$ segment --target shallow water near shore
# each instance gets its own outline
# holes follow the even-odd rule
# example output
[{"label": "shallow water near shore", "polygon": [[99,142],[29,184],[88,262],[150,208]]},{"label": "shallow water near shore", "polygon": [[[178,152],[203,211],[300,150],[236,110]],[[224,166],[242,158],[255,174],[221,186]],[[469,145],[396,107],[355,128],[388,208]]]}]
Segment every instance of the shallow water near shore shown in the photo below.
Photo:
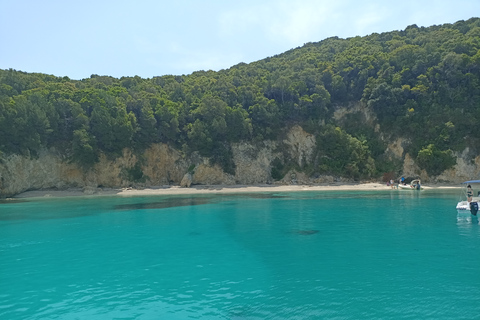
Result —
[{"label": "shallow water near shore", "polygon": [[351,192],[339,191],[205,195],[36,199],[0,203],[0,319],[475,319],[480,313],[480,226],[477,219],[457,219],[456,207],[458,192],[434,190],[414,191],[384,190]]}]

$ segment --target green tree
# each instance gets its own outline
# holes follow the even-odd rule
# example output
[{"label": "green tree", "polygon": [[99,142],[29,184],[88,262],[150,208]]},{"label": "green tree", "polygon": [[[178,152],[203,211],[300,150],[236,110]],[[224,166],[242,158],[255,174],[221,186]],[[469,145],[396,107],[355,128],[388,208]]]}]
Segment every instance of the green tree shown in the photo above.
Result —
[{"label": "green tree", "polygon": [[98,152],[95,141],[94,137],[89,134],[86,129],[78,129],[73,132],[72,149],[72,155],[71,160],[76,163],[85,168],[90,168],[94,163],[98,161]]},{"label": "green tree", "polygon": [[249,108],[249,114],[252,122],[253,128],[253,134],[256,138],[260,140],[267,139],[273,139],[277,135],[280,128],[280,114],[278,106],[275,100],[271,100],[261,97],[257,99],[255,104]]},{"label": "green tree", "polygon": [[416,158],[416,161],[421,169],[425,169],[429,175],[435,176],[440,174],[444,171],[452,167],[456,164],[456,160],[451,151],[447,150],[442,151],[437,149],[433,144],[429,144],[429,145],[420,150]]},{"label": "green tree", "polygon": [[131,142],[136,124],[136,119],[132,112],[127,114],[125,105],[119,105],[114,108],[107,109],[106,107],[94,107],[91,115],[90,124],[91,133],[96,139],[99,148],[107,153],[115,155],[121,154],[122,149],[129,146]]},{"label": "green tree", "polygon": [[338,127],[327,125],[321,133],[317,137],[317,170],[321,173],[326,173],[338,175],[343,175],[356,179],[372,177],[375,173],[375,166],[374,161],[371,156],[368,147],[365,142],[351,136]]}]

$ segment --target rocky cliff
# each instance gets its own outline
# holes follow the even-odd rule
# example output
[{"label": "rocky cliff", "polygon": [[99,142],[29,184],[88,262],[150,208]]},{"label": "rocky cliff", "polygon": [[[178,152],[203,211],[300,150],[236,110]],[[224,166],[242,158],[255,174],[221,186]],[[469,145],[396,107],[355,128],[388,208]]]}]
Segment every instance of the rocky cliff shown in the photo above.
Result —
[{"label": "rocky cliff", "polygon": [[259,145],[240,143],[232,146],[234,159],[236,167],[235,175],[225,173],[220,166],[211,164],[209,160],[194,154],[189,157],[185,157],[178,151],[164,144],[154,144],[140,156],[135,155],[128,149],[124,150],[122,156],[115,159],[108,159],[104,154],[100,157],[99,161],[93,168],[86,170],[66,161],[63,157],[54,150],[44,150],[35,158],[26,156],[12,155],[4,158],[0,163],[0,197],[10,196],[29,190],[57,188],[57,189],[78,188],[83,188],[86,193],[94,193],[98,188],[145,187],[164,185],[179,185],[189,168],[194,167],[190,183],[207,185],[220,184],[232,185],[237,184],[262,184],[271,182],[271,162],[279,154],[275,151],[277,144],[269,140]]},{"label": "rocky cliff", "polygon": [[[197,154],[186,157],[180,152],[164,144],[154,144],[140,156],[133,154],[130,149],[125,149],[121,157],[110,159],[102,155],[99,162],[92,169],[84,170],[67,161],[54,150],[44,150],[36,157],[13,155],[3,158],[0,162],[0,196],[4,197],[14,195],[29,190],[55,188],[59,189],[74,188],[83,188],[86,193],[94,193],[98,188],[145,187],[164,185],[179,185],[188,173],[190,181],[184,185],[196,184],[209,185],[220,184],[231,185],[240,184],[247,185],[272,183],[271,170],[274,159],[282,159],[287,156],[301,167],[306,163],[313,161],[316,146],[314,136],[306,132],[298,125],[289,130],[284,140],[280,142],[268,141],[255,145],[247,143],[239,143],[232,146],[235,169],[235,175],[226,173],[217,165],[211,164],[209,160],[201,157]],[[407,176],[420,176],[424,182],[447,182],[456,183],[477,177],[480,173],[480,155],[472,161],[467,159],[468,150],[458,154],[456,166],[437,177],[430,177],[416,166],[410,154],[404,154],[403,145],[409,142],[399,139],[388,146],[387,152],[390,156],[403,160],[403,174]],[[300,172],[289,171],[280,183],[299,183],[303,184],[333,182],[335,178],[326,176],[311,178]]]}]

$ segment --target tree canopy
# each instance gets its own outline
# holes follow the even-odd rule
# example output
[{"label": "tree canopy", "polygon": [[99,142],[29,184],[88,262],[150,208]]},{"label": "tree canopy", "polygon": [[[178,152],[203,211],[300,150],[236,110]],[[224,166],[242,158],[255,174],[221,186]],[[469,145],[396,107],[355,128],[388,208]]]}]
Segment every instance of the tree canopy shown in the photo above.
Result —
[{"label": "tree canopy", "polygon": [[[480,131],[475,128],[480,119],[480,18],[429,27],[408,26],[405,30],[344,39],[334,37],[304,45],[281,54],[248,64],[242,63],[221,71],[200,71],[180,76],[168,75],[144,79],[137,76],[117,78],[95,75],[83,80],[12,70],[0,70],[0,153],[34,155],[43,148],[54,147],[72,161],[86,167],[96,162],[101,152],[115,158],[126,146],[140,152],[152,144],[162,142],[188,153],[196,151],[222,165],[226,172],[233,172],[231,143],[242,141],[259,141],[280,138],[286,129],[297,123],[316,136],[319,147],[315,160],[308,168],[312,173],[331,173],[355,178],[375,176],[391,167],[384,155],[386,142],[402,136],[410,141],[406,151],[415,156],[420,166],[433,175],[452,165],[451,151],[461,151],[467,147],[474,152],[480,150]],[[340,107],[348,107],[359,103],[367,106],[376,117],[374,125],[359,124],[358,119],[336,119],[332,114]]]}]

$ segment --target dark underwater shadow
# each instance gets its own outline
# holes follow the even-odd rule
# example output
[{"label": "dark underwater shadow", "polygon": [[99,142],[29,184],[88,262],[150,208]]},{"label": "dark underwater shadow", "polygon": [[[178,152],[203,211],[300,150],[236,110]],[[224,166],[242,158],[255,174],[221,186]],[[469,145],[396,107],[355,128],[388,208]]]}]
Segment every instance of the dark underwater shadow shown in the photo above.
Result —
[{"label": "dark underwater shadow", "polygon": [[169,198],[161,201],[151,202],[143,202],[127,204],[120,204],[114,206],[114,210],[133,210],[156,209],[163,209],[167,208],[189,206],[202,205],[207,204],[212,202],[212,198],[201,197],[203,198],[197,197],[199,198]]},{"label": "dark underwater shadow", "polygon": [[4,205],[13,204],[28,202],[28,200],[20,199],[11,198],[7,198],[1,199],[0,197],[0,206],[6,204]]},{"label": "dark underwater shadow", "polygon": [[292,234],[301,235],[307,236],[305,235],[311,235],[319,233],[319,230],[314,230],[308,229],[306,230],[293,230],[288,233]]}]

